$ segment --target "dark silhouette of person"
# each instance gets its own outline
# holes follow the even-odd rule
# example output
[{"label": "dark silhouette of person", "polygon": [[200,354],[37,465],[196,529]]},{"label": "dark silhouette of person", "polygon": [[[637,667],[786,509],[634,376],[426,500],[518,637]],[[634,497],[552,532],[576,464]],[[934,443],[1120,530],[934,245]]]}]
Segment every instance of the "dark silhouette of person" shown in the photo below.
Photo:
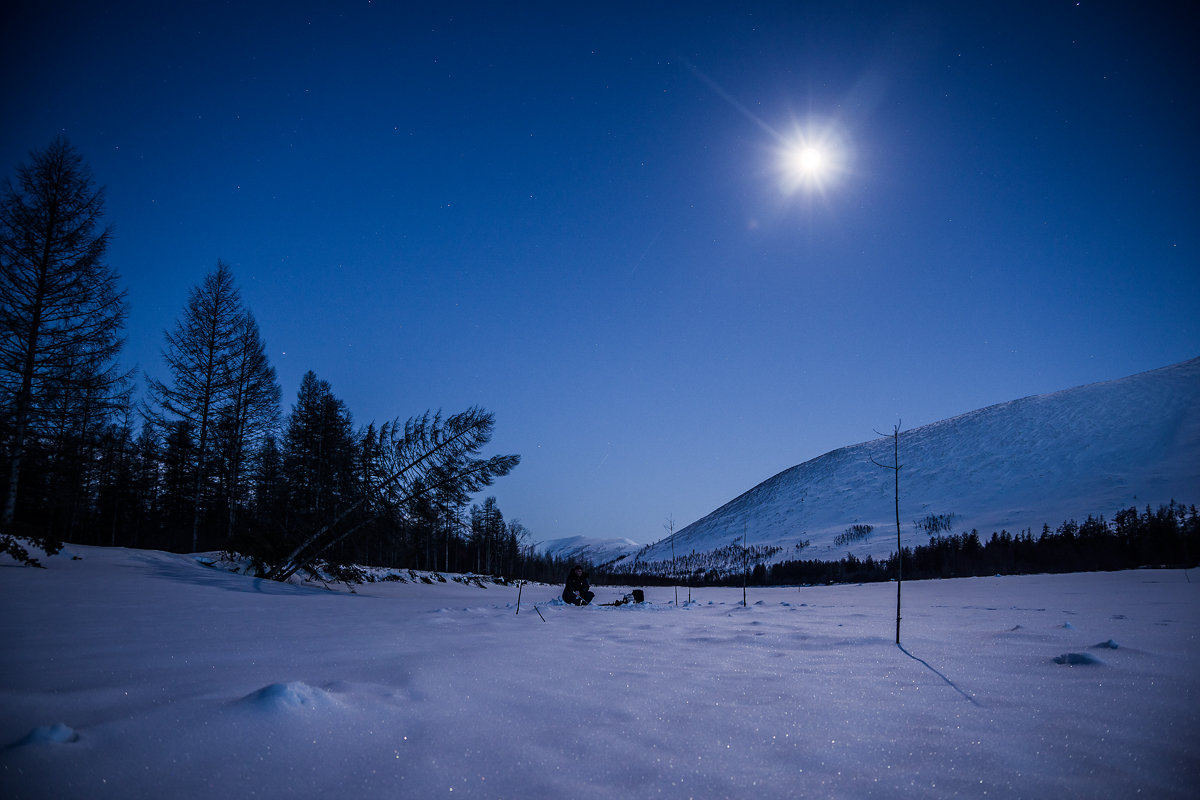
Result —
[{"label": "dark silhouette of person", "polygon": [[576,605],[587,605],[594,599],[595,595],[590,589],[588,581],[588,573],[584,572],[581,566],[576,565],[572,567],[567,576],[562,597],[565,602]]}]

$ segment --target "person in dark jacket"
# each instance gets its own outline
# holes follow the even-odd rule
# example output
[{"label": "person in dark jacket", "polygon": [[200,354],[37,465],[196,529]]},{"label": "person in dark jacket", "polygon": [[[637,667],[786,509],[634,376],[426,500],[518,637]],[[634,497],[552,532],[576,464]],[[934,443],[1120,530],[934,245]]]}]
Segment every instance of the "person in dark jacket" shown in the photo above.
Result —
[{"label": "person in dark jacket", "polygon": [[576,565],[569,571],[562,596],[565,602],[576,605],[588,605],[595,597],[594,593],[590,591],[588,580],[588,574],[584,572],[581,566]]}]

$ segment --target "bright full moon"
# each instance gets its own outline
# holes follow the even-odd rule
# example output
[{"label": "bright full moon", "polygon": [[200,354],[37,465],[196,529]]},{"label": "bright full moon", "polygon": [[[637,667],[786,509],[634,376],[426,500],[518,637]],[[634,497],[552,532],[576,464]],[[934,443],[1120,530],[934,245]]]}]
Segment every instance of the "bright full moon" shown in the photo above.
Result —
[{"label": "bright full moon", "polygon": [[785,150],[783,157],[783,168],[790,192],[802,188],[820,188],[831,176],[831,156],[824,148],[813,144],[794,144]]},{"label": "bright full moon", "polygon": [[820,171],[825,161],[824,154],[818,148],[809,146],[801,149],[795,156],[796,163],[793,167],[804,173],[809,174],[816,173]]},{"label": "bright full moon", "polygon": [[801,190],[810,191],[824,191],[844,169],[845,159],[839,137],[830,130],[816,132],[797,133],[791,138],[783,142],[778,155],[785,190],[789,195]]}]

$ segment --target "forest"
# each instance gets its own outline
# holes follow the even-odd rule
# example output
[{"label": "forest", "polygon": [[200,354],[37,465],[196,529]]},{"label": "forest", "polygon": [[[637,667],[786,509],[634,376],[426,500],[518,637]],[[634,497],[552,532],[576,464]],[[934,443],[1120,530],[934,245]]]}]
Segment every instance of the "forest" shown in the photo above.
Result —
[{"label": "forest", "polygon": [[[283,395],[254,314],[242,301],[233,272],[222,260],[190,290],[173,328],[163,333],[160,372],[139,376],[119,366],[129,308],[117,272],[104,261],[113,230],[104,224],[104,195],[78,152],[62,137],[30,155],[0,196],[0,552],[34,563],[30,550],[52,553],[64,542],[185,552],[226,551],[251,558],[259,576],[277,580],[314,573],[319,565],[353,564],[479,574],[558,582],[566,565],[536,554],[520,521],[505,519],[494,497],[471,501],[519,464],[519,455],[482,455],[493,434],[494,415],[478,406],[450,415],[432,412],[360,426],[327,380],[307,371],[285,415]],[[999,531],[984,542],[977,531],[952,535],[953,515],[925,520],[920,527],[929,541],[886,559],[802,560],[804,544],[785,554],[779,548],[730,546],[669,561],[643,562],[638,556],[595,569],[600,581],[787,584],[891,580],[900,566],[905,578],[1120,569],[1167,564],[1193,566],[1200,551],[1198,512],[1173,503],[1156,511],[1121,510],[1111,523],[1091,517],[1034,534]],[[855,525],[836,541],[844,546],[872,535],[872,526]]]},{"label": "forest", "polygon": [[517,520],[506,520],[493,496],[474,504],[471,499],[519,464],[519,455],[480,455],[493,435],[494,415],[478,406],[455,414],[431,413],[357,427],[347,405],[312,370],[305,374],[287,414],[282,413],[282,392],[254,314],[242,301],[232,269],[221,261],[191,289],[173,328],[163,334],[161,372],[139,376],[119,365],[129,307],[117,273],[105,260],[113,229],[104,223],[104,193],[75,147],[60,137],[19,166],[0,196],[0,549],[27,560],[30,547],[48,552],[63,541],[187,552],[229,550],[251,556],[261,576],[284,580],[323,561],[500,574],[559,572],[559,565],[534,557],[526,528]]},{"label": "forest", "polygon": [[[1030,529],[1014,534],[1004,530],[992,533],[985,542],[977,530],[956,534],[931,533],[927,543],[901,549],[900,575],[906,580],[1043,573],[1061,573],[1167,567],[1193,568],[1200,560],[1200,513],[1194,505],[1188,507],[1172,502],[1155,510],[1130,508],[1119,511],[1111,522],[1102,517],[1088,516],[1082,524],[1070,519],[1052,530],[1047,523],[1036,537]],[[764,586],[878,582],[897,579],[896,554],[885,559],[859,558],[849,553],[839,560],[772,559],[780,548],[742,548],[735,544],[721,550],[677,560],[610,565],[603,573],[608,580],[656,584],[676,582],[694,586],[728,586],[744,584]],[[844,544],[864,538],[863,526],[854,526],[839,543]]]}]

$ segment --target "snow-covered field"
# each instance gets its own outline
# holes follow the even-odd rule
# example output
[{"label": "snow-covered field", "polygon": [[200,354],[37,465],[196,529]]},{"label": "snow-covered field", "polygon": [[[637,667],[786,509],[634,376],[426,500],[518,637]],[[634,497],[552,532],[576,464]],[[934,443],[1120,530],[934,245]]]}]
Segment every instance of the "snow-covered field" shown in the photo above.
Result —
[{"label": "snow-covered field", "polygon": [[[903,650],[895,645],[895,584],[752,590],[743,608],[740,589],[693,589],[693,603],[675,607],[673,589],[651,588],[645,606],[572,608],[556,603],[557,586],[525,586],[519,616],[515,587],[370,583],[352,594],[270,583],[215,571],[186,556],[144,551],[71,547],[40,570],[1,564],[0,795],[6,798],[415,798],[448,797],[540,798],[1051,797],[1196,797],[1200,779],[1200,577],[1177,570],[953,580],[904,584]],[[621,597],[622,588],[599,587],[598,603]]]}]

